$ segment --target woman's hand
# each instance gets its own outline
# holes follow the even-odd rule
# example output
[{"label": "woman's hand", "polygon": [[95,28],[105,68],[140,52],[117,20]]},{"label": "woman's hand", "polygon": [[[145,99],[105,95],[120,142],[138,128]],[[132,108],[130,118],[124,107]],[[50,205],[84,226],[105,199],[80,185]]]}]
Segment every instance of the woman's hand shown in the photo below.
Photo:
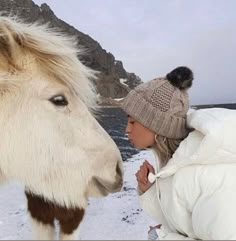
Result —
[{"label": "woman's hand", "polygon": [[145,160],[143,164],[140,167],[139,171],[135,174],[138,184],[139,189],[143,192],[145,192],[151,187],[153,183],[150,183],[148,180],[148,176],[149,172],[155,174],[155,172],[154,168],[149,162]]}]

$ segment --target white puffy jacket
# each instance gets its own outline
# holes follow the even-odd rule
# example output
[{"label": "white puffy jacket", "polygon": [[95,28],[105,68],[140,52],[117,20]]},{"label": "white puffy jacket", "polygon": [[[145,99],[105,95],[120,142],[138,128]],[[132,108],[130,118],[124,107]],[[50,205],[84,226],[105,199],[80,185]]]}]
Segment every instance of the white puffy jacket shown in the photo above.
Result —
[{"label": "white puffy jacket", "polygon": [[196,111],[188,115],[188,125],[196,129],[184,140],[183,140],[173,156],[165,167],[160,170],[156,175],[156,182],[150,189],[140,196],[141,204],[144,210],[169,230],[159,239],[202,239],[221,240],[236,239],[236,110],[214,108],[212,109],[205,109]]}]

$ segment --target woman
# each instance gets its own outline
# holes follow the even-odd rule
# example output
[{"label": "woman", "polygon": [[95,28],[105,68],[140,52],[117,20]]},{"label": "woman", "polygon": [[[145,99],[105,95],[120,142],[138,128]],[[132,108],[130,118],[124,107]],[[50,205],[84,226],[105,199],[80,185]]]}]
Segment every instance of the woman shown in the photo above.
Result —
[{"label": "woman", "polygon": [[236,112],[232,110],[220,109],[215,108],[195,111],[188,115],[189,107],[189,100],[187,92],[192,85],[193,75],[192,71],[186,67],[178,67],[162,78],[158,78],[140,85],[130,92],[125,99],[122,107],[128,116],[128,123],[126,129],[131,143],[138,148],[152,147],[157,155],[157,164],[155,168],[146,160],[136,174],[141,204],[144,210],[160,223],[150,231],[149,238],[170,240],[171,239],[236,239],[236,146],[235,142],[236,122]]}]

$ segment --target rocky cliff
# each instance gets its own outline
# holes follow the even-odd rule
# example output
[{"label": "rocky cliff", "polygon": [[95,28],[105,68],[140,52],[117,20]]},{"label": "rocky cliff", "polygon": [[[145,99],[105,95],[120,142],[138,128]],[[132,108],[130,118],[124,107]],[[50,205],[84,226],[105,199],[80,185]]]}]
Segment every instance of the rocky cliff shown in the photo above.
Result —
[{"label": "rocky cliff", "polygon": [[79,31],[72,26],[57,18],[56,16],[47,4],[45,3],[40,6],[36,5],[32,0],[0,0],[0,10],[4,16],[10,13],[19,16],[24,19],[28,22],[33,22],[38,21],[42,23],[49,23],[49,27],[59,28],[63,32],[67,34],[76,36],[78,39],[78,43],[83,46],[88,50],[88,54],[85,55],[82,60],[86,65],[96,70],[100,71],[100,75],[96,83],[98,93],[103,97],[118,98],[122,98],[127,94],[129,90],[141,83],[141,79],[133,73],[129,73],[125,70],[121,61],[115,59],[113,55],[102,48],[100,44],[89,36]]}]

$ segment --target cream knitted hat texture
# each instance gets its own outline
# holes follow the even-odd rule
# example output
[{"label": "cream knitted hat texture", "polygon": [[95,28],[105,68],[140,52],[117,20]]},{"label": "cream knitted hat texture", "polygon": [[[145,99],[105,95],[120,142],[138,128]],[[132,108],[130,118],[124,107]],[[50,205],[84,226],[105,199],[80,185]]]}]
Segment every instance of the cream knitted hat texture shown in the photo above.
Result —
[{"label": "cream knitted hat texture", "polygon": [[127,114],[135,119],[144,126],[150,129],[159,135],[173,139],[183,139],[188,135],[189,129],[187,128],[186,117],[189,107],[189,99],[187,91],[192,86],[193,75],[192,71],[187,67],[181,66],[173,70],[165,77],[157,78],[142,84],[130,91],[123,101],[122,108]]}]

